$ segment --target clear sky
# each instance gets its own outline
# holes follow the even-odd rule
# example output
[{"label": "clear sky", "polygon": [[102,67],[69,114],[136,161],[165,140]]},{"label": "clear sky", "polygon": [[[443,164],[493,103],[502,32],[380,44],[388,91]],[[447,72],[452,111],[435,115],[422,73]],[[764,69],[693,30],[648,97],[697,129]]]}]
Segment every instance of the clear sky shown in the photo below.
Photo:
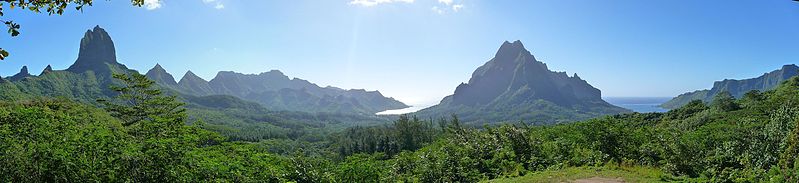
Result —
[{"label": "clear sky", "polygon": [[629,0],[596,1],[590,0],[311,0],[165,0],[142,7],[134,7],[126,0],[97,1],[81,13],[71,10],[63,16],[51,16],[4,8],[6,15],[0,18],[14,20],[23,26],[19,37],[0,36],[0,46],[13,55],[0,63],[0,75],[7,76],[16,73],[22,65],[28,65],[32,74],[38,74],[48,63],[58,70],[67,68],[76,59],[80,39],[86,30],[98,24],[108,31],[116,44],[118,59],[129,67],[145,73],[158,62],[178,79],[189,69],[209,81],[220,69],[247,73],[257,73],[278,69],[292,77],[302,78],[321,85],[376,90],[410,104],[433,103],[452,93],[457,85],[468,80],[472,71],[492,57],[504,40],[521,40],[530,51],[553,70],[576,74],[604,92],[602,96],[674,96],[683,92],[712,87],[712,81],[728,78],[737,79],[755,77],[786,64],[799,62],[799,4],[790,0],[675,0],[651,1]]}]

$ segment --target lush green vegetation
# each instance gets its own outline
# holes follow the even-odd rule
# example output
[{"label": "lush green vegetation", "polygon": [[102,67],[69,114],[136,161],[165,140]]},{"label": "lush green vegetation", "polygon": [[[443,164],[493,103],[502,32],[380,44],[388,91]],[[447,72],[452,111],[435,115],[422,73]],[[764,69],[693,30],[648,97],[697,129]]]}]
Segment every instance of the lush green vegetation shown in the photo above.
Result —
[{"label": "lush green vegetation", "polygon": [[503,183],[506,182],[510,183],[521,182],[550,183],[555,183],[570,182],[578,180],[602,179],[607,180],[622,180],[626,182],[663,182],[662,178],[664,174],[661,170],[649,167],[630,167],[608,166],[603,166],[597,167],[589,166],[587,167],[571,167],[560,169],[535,172],[519,177],[496,179],[488,181],[487,182]]},{"label": "lush green vegetation", "polygon": [[739,98],[749,91],[755,90],[766,91],[774,89],[781,83],[797,75],[797,71],[799,71],[799,66],[792,64],[785,65],[780,69],[766,73],[758,77],[740,80],[728,79],[714,82],[713,88],[704,90],[699,90],[682,94],[660,105],[668,110],[669,109],[674,109],[685,105],[695,100],[701,100],[705,102],[710,102],[719,93],[726,92],[735,97]]},{"label": "lush green vegetation", "polygon": [[[155,86],[168,95],[175,95],[177,99],[186,103],[185,107],[189,116],[188,124],[200,120],[204,123],[203,128],[220,133],[232,140],[255,141],[270,139],[319,140],[321,135],[343,130],[348,127],[373,125],[382,124],[388,122],[389,118],[383,117],[336,113],[316,113],[268,110],[259,104],[247,101],[231,96],[224,95],[198,96],[187,95],[161,86]],[[97,99],[106,99],[116,94],[110,87],[120,82],[113,80],[112,74],[99,73],[92,71],[77,73],[66,71],[52,71],[39,76],[26,78],[12,82],[0,82],[0,101],[32,101],[44,97],[65,98],[87,104],[98,105]],[[100,63],[95,70],[108,70],[118,73],[137,73],[122,65],[114,64]]]},{"label": "lush green vegetation", "polygon": [[728,94],[718,94],[710,104],[697,101],[666,113],[626,114],[593,119],[581,122],[551,126],[538,126],[521,123],[477,128],[464,125],[455,117],[449,119],[427,120],[404,116],[392,123],[379,126],[350,128],[340,131],[310,131],[301,138],[261,137],[266,140],[248,142],[207,130],[207,123],[189,117],[176,98],[165,96],[151,86],[152,82],[134,74],[116,76],[120,81],[115,88],[118,97],[103,102],[105,110],[66,99],[32,99],[0,103],[0,182],[60,182],[91,181],[114,182],[139,181],[178,182],[210,181],[239,182],[473,182],[497,179],[501,181],[536,181],[553,178],[568,180],[596,176],[604,176],[632,181],[745,182],[794,182],[799,179],[799,128],[796,122],[799,116],[799,78],[793,78],[774,90],[766,92],[751,92],[736,100]]}]

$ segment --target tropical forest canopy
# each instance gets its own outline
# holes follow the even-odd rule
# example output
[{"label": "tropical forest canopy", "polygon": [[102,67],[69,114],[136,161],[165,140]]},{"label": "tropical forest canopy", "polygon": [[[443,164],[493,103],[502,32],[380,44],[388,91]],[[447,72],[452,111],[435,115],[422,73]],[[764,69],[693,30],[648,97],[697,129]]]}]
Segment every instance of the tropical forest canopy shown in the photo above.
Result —
[{"label": "tropical forest canopy", "polygon": [[[207,81],[189,71],[178,81],[159,64],[144,74],[117,61],[116,47],[108,31],[97,26],[86,32],[80,40],[77,60],[65,70],[48,66],[38,75],[31,74],[25,66],[15,75],[0,78],[0,181],[5,182],[482,182],[556,182],[595,176],[611,176],[634,182],[799,182],[799,68],[793,64],[752,79],[719,81],[710,89],[683,94],[664,104],[671,111],[660,113],[638,113],[611,104],[602,99],[601,91],[576,74],[552,71],[518,41],[502,43],[493,58],[474,70],[468,83],[462,83],[436,105],[413,113],[398,115],[375,115],[381,111],[410,107],[377,91],[323,87],[306,80],[289,77],[278,69],[253,75],[221,70],[214,79]],[[0,1],[29,11],[62,14],[67,5],[91,5],[92,1]],[[10,20],[0,19],[7,25],[12,36],[19,34],[19,25]],[[150,1],[132,0],[133,5],[140,6]],[[10,55],[0,48],[0,60]]]}]

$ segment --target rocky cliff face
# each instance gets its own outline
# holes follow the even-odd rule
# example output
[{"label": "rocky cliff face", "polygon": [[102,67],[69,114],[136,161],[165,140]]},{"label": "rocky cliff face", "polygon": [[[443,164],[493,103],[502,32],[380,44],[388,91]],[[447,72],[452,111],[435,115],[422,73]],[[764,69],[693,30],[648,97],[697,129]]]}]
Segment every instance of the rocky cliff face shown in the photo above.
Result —
[{"label": "rocky cliff face", "polygon": [[80,45],[78,58],[75,63],[68,68],[67,71],[78,73],[88,71],[92,71],[100,73],[110,72],[109,68],[106,67],[107,64],[118,65],[122,65],[117,62],[114,44],[108,33],[102,28],[96,26],[91,30],[87,30],[82,39]]},{"label": "rocky cliff face", "polygon": [[[570,77],[564,72],[554,72],[549,70],[545,64],[537,60],[524,46],[520,41],[510,42],[505,41],[500,47],[493,58],[483,65],[475,70],[469,82],[460,84],[455,90],[454,94],[443,99],[439,105],[420,111],[419,114],[430,115],[441,115],[445,113],[460,113],[473,118],[464,120],[495,120],[500,121],[511,120],[540,119],[552,121],[576,120],[606,114],[615,114],[628,111],[611,105],[601,99],[601,91],[595,88],[575,74]],[[512,115],[513,111],[520,113],[527,111],[533,113],[544,106],[549,106],[559,108],[557,112],[564,114],[558,117],[553,116],[549,117],[545,114],[532,118],[528,118]],[[485,118],[474,114],[485,113]],[[509,116],[507,117],[490,117],[488,116]],[[502,115],[488,114],[488,113],[497,113]]]},{"label": "rocky cliff face", "polygon": [[756,78],[754,78],[739,80],[726,79],[722,81],[716,81],[710,90],[700,90],[679,95],[671,100],[661,105],[662,107],[670,109],[678,108],[694,100],[701,100],[707,102],[711,101],[716,94],[726,91],[735,97],[740,98],[746,93],[753,90],[766,91],[773,89],[784,81],[794,76],[799,75],[799,67],[793,64],[788,65],[784,65],[781,69],[766,73]]},{"label": "rocky cliff face", "polygon": [[[457,87],[452,98],[454,104],[461,104],[470,106],[490,104],[496,102],[518,102],[524,100],[543,99],[561,105],[568,105],[587,100],[601,100],[601,92],[580,78],[575,74],[573,78],[568,76],[563,72],[551,72],[544,63],[537,61],[533,55],[525,49],[520,40],[512,43],[505,42],[490,61],[475,71],[468,83],[464,83]],[[502,100],[507,98],[518,98],[510,101]]]}]

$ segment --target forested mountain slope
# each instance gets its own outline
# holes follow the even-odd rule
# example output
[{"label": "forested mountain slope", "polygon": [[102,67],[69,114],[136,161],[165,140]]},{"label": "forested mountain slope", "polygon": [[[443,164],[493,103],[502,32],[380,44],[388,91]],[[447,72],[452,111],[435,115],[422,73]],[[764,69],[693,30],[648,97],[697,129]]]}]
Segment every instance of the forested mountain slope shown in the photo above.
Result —
[{"label": "forested mountain slope", "polygon": [[228,95],[259,103],[271,110],[315,112],[337,113],[371,115],[386,110],[406,108],[405,104],[394,99],[383,96],[379,91],[368,91],[359,89],[346,90],[334,87],[321,87],[308,81],[297,78],[291,79],[280,71],[274,70],[258,74],[243,74],[230,71],[221,71],[209,82],[189,71],[181,78],[179,82],[175,82],[173,76],[160,66],[156,66],[147,72],[147,76],[161,85],[184,93],[198,96],[217,95]]},{"label": "forested mountain slope", "polygon": [[569,77],[565,72],[554,72],[549,70],[545,64],[537,60],[524,46],[519,40],[512,43],[505,41],[492,59],[474,71],[469,82],[460,84],[455,90],[454,94],[446,97],[437,105],[417,112],[416,115],[437,118],[452,115],[457,115],[464,121],[476,123],[516,122],[523,121],[545,124],[582,120],[603,115],[624,113],[630,111],[610,104],[602,100],[600,90],[592,86],[575,74]]},{"label": "forested mountain slope", "polygon": [[[155,80],[160,82],[166,93],[177,96],[186,103],[191,119],[200,119],[208,125],[204,127],[228,135],[231,139],[256,141],[263,139],[296,139],[306,135],[317,135],[307,132],[312,131],[316,132],[339,129],[354,125],[370,125],[387,122],[385,118],[372,115],[361,115],[353,113],[345,113],[276,111],[265,108],[261,104],[226,95],[216,95],[194,96],[171,88],[176,84],[163,83],[170,79],[171,75],[159,75]],[[87,31],[81,41],[78,58],[74,64],[65,70],[54,70],[49,66],[38,76],[32,75],[28,73],[27,67],[23,67],[20,73],[8,78],[4,82],[0,82],[0,101],[29,101],[44,98],[63,98],[89,104],[97,105],[97,100],[114,97],[116,93],[109,88],[118,84],[112,77],[112,73],[138,73],[117,61],[115,49],[111,38],[105,30],[98,26]],[[152,77],[152,73],[147,74]]]}]

